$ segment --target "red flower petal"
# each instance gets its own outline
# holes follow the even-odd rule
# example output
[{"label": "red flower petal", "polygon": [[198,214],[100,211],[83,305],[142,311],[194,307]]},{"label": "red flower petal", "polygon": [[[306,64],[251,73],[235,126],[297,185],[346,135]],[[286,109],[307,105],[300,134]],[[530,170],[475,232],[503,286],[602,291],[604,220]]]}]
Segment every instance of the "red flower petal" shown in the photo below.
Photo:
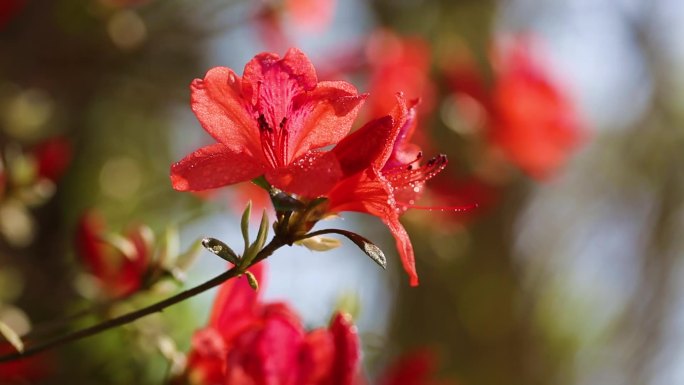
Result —
[{"label": "red flower petal", "polygon": [[532,42],[529,37],[520,37],[501,47],[497,84],[493,90],[493,104],[496,109],[496,121],[491,133],[493,142],[504,150],[509,159],[533,177],[542,179],[551,175],[564,164],[582,140],[583,132],[573,104],[564,91],[544,70],[531,54],[530,46]]},{"label": "red flower petal", "polygon": [[180,191],[196,191],[209,189],[249,180],[263,174],[264,170],[263,164],[257,161],[253,157],[241,152],[235,152],[221,142],[198,149],[180,161],[171,166],[171,177],[173,188]]},{"label": "red flower petal", "polygon": [[204,79],[195,79],[191,85],[191,103],[192,109],[204,129],[218,141],[237,152],[247,151],[253,156],[257,157],[261,155],[259,132],[256,121],[249,111],[245,101],[241,94],[239,79],[231,69],[223,67],[217,67],[208,71]]},{"label": "red flower petal", "polygon": [[246,65],[243,78],[243,94],[258,114],[263,114],[266,125],[273,131],[284,130],[282,142],[277,143],[276,153],[282,156],[282,165],[287,164],[312,149],[320,148],[335,143],[347,134],[351,127],[365,96],[359,96],[355,87],[347,82],[318,82],[313,66],[303,52],[291,48],[283,59],[273,53],[261,53]]},{"label": "red flower petal", "polygon": [[[51,352],[45,352],[38,355],[22,358],[4,363],[0,363],[0,384],[30,384],[41,383],[43,379],[46,379],[55,372],[56,367],[53,356],[47,354]],[[4,355],[11,354],[16,352],[15,348],[8,342],[0,341],[0,355]]]},{"label": "red flower petal", "polygon": [[335,354],[334,338],[328,329],[316,329],[307,334],[304,341],[304,345],[300,353],[299,380],[298,382],[302,384],[318,384],[324,379],[330,376]]},{"label": "red flower petal", "polygon": [[[390,114],[393,119],[393,123],[392,132],[390,136],[390,142],[385,146],[381,155],[377,157],[373,164],[374,168],[380,170],[385,167],[385,166],[395,152],[395,148],[398,141],[403,141],[406,137],[406,126],[409,115],[409,108],[402,93],[398,93],[395,95],[396,103]],[[404,139],[399,139],[401,133],[404,133]],[[412,108],[416,105],[414,102],[410,107]]]},{"label": "red flower petal", "polygon": [[263,113],[267,123],[273,128],[279,127],[284,118],[289,116],[292,109],[292,101],[295,95],[315,89],[318,81],[312,64],[303,52],[295,48],[291,48],[282,59],[275,53],[262,53],[254,57],[245,67],[242,82],[242,89],[245,100],[257,111]]},{"label": "red flower petal", "polygon": [[76,238],[77,251],[90,273],[98,279],[108,295],[114,298],[124,297],[134,293],[141,287],[146,272],[149,267],[149,246],[142,238],[141,227],[135,228],[127,235],[127,240],[131,242],[134,247],[130,255],[124,255],[121,250],[114,247],[102,239],[107,229],[104,221],[96,211],[88,211],[80,218]]},{"label": "red flower petal", "polygon": [[38,163],[38,174],[43,177],[55,182],[64,174],[71,160],[72,154],[72,150],[70,142],[63,138],[57,138],[50,139],[40,144],[32,151]]},{"label": "red flower petal", "polygon": [[192,380],[191,383],[198,383],[204,385],[221,385],[224,383],[225,371],[225,357],[227,353],[227,348],[223,339],[216,329],[210,328],[205,328],[194,333],[192,337],[192,350],[188,356],[187,364],[189,375]]},{"label": "red flower petal", "polygon": [[297,158],[310,149],[316,149],[337,143],[348,134],[367,95],[358,95],[356,88],[352,85],[344,81],[329,82],[319,82],[316,89],[305,94],[298,95],[293,102],[293,109],[288,126],[290,133],[289,147],[293,150],[292,157]]},{"label": "red flower petal", "polygon": [[102,244],[99,237],[105,230],[105,224],[103,219],[93,211],[87,211],[80,218],[76,234],[76,245],[77,251],[92,274],[98,277],[103,276],[106,270],[104,261],[102,257]]},{"label": "red flower petal", "polygon": [[371,169],[370,168],[343,180],[336,184],[334,188],[327,194],[329,201],[329,211],[333,212],[352,211],[361,212],[382,217],[385,211],[392,212],[391,208],[394,204],[393,198],[388,189],[388,184],[379,173]]},{"label": "red flower petal", "polygon": [[[246,278],[242,277],[229,280],[221,285],[213,305],[208,325],[221,333],[226,341],[230,341],[245,329],[248,325],[256,320],[258,311],[260,306],[258,302],[259,292],[254,290],[250,287]],[[260,263],[249,269],[256,278],[261,283],[264,272],[264,264]]]},{"label": "red flower petal", "polygon": [[259,324],[254,330],[242,333],[228,357],[228,373],[237,368],[242,368],[254,381],[258,385],[297,385],[299,351],[303,343],[304,333],[302,326],[295,314],[285,305],[274,304],[268,307]]},{"label": "red flower petal", "polygon": [[301,157],[293,162],[289,166],[273,170],[266,174],[266,179],[273,185],[281,190],[311,198],[320,196],[331,189],[342,176],[342,172],[338,162],[334,155],[330,152],[310,152]]},{"label": "red flower petal", "polygon": [[[399,128],[389,159],[383,168],[391,167],[397,165],[406,165],[411,163],[416,160],[420,150],[418,146],[409,142],[417,126],[417,110],[416,112],[417,101],[412,101],[410,106],[406,106],[406,104],[402,104],[403,100],[401,100],[397,108],[395,108],[396,113],[403,119],[403,123]],[[402,109],[403,106],[407,109]]]},{"label": "red flower petal", "polygon": [[419,282],[415,266],[415,262],[414,251],[408,234],[402,224],[400,223],[398,214],[396,212],[391,215],[387,215],[381,218],[383,221],[389,228],[395,240],[397,249],[399,253],[402,264],[409,277],[411,286],[418,286]]},{"label": "red flower petal", "polygon": [[408,235],[404,228],[399,221],[399,215],[397,211],[397,205],[393,195],[390,191],[391,185],[379,172],[368,169],[363,172],[346,179],[337,184],[329,194],[329,212],[353,211],[366,213],[378,217],[387,225],[395,239],[398,251],[404,267],[410,278],[410,285],[415,286],[419,285],[415,265],[414,252]]},{"label": "red flower petal", "polygon": [[371,121],[358,130],[346,137],[336,145],[332,151],[336,156],[345,175],[351,175],[361,171],[373,164],[377,158],[384,156],[387,148],[392,146],[393,120],[391,116],[386,116],[381,118]]},{"label": "red flower petal", "polygon": [[355,382],[359,369],[361,355],[359,339],[357,331],[349,315],[339,313],[334,316],[330,326],[330,331],[333,335],[336,355],[331,374],[329,385],[351,385]]},{"label": "red flower petal", "polygon": [[437,368],[437,358],[432,350],[425,349],[421,349],[401,357],[382,375],[378,382],[381,385],[444,385],[455,384],[450,381],[440,381],[434,380],[433,375]]}]

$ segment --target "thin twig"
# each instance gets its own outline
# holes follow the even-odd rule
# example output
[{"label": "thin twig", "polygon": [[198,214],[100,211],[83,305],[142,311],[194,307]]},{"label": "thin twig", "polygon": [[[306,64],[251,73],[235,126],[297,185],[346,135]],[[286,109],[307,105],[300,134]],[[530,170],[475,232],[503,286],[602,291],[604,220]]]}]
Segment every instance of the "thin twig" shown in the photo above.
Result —
[{"label": "thin twig", "polygon": [[[70,334],[54,338],[45,342],[33,345],[29,342],[26,349],[22,352],[18,352],[8,355],[0,356],[0,363],[21,359],[58,346],[85,338],[134,321],[145,316],[162,311],[166,308],[213,288],[234,277],[241,273],[237,266],[223,273],[204,283],[159,302],[139,310],[116,317],[84,329],[79,330]],[[252,265],[270,256],[274,251],[288,243],[280,237],[276,235],[257,255]]]}]

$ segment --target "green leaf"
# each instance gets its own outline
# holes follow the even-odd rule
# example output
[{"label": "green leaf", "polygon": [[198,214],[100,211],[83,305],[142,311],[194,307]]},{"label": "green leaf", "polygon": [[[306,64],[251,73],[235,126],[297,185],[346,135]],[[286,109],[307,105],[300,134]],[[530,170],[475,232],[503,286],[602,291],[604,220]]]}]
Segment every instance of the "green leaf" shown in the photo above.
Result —
[{"label": "green leaf", "polygon": [[249,221],[251,214],[252,203],[253,202],[249,201],[242,215],[241,222],[241,231],[243,236],[244,244],[244,250],[246,255],[249,245]]},{"label": "green leaf", "polygon": [[256,239],[249,247],[242,260],[240,266],[244,268],[248,267],[261,249],[264,247],[269,230],[270,225],[268,217],[265,209],[262,214],[262,218]]},{"label": "green leaf", "polygon": [[256,278],[251,272],[247,271],[245,271],[245,274],[247,278],[249,285],[256,291],[258,290],[259,286],[258,282]]},{"label": "green leaf", "polygon": [[358,234],[346,230],[338,229],[326,229],[307,234],[307,238],[308,238],[324,234],[333,233],[345,236],[355,244],[367,255],[375,262],[385,270],[387,262],[384,254],[380,248],[369,240]]},{"label": "green leaf", "polygon": [[268,235],[270,224],[266,210],[263,210],[262,217],[259,229],[256,240],[254,246],[256,246],[256,251],[260,251],[263,247],[265,245],[266,239]]},{"label": "green leaf", "polygon": [[272,188],[269,182],[267,181],[263,175],[262,176],[252,179],[252,183],[270,192],[271,188]]},{"label": "green leaf", "polygon": [[0,321],[0,335],[2,335],[18,352],[22,353],[24,350],[24,345],[19,335],[10,327],[4,322]]},{"label": "green leaf", "polygon": [[203,239],[201,243],[204,248],[223,259],[236,265],[239,263],[239,258],[235,252],[227,245],[221,241],[217,239],[208,237]]}]

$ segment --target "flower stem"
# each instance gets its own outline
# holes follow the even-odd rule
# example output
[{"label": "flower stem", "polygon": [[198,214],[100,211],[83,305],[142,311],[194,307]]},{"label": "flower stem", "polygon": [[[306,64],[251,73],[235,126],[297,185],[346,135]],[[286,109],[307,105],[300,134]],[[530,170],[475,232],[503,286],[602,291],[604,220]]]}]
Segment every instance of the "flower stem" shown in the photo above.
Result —
[{"label": "flower stem", "polygon": [[[63,336],[59,336],[41,343],[35,344],[27,343],[24,351],[6,355],[0,356],[0,363],[21,359],[61,345],[76,341],[134,321],[151,314],[162,311],[166,308],[213,288],[232,278],[237,276],[242,273],[236,266],[229,270],[197,286],[177,294],[171,297],[146,307],[105,321],[87,328],[79,330]],[[276,235],[257,255],[252,265],[266,258],[278,249],[288,243],[280,237]]]}]

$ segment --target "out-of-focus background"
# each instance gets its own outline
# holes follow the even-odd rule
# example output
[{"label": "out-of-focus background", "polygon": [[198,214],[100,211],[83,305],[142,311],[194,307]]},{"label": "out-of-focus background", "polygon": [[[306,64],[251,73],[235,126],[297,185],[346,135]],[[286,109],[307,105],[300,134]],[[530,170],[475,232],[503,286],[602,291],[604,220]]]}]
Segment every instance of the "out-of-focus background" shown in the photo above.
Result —
[{"label": "out-of-focus background", "polygon": [[[395,91],[421,100],[416,138],[426,155],[448,154],[450,166],[429,184],[422,202],[402,217],[415,247],[421,286],[410,288],[388,232],[376,218],[348,214],[329,225],[351,229],[378,243],[389,257],[389,271],[382,271],[351,245],[321,254],[299,247],[284,249],[269,259],[264,298],[289,301],[309,327],[324,326],[336,307],[353,311],[361,334],[365,372],[373,379],[398,358],[416,351],[429,352],[436,377],[461,385],[518,384],[684,384],[684,306],[682,288],[684,241],[684,92],[684,4],[674,0],[568,0],[564,1],[402,0],[231,0],[0,0],[0,323],[37,339],[144,305],[212,277],[225,264],[205,251],[187,268],[185,255],[170,263],[185,284],[166,281],[115,306],[92,307],[139,290],[140,267],[134,263],[125,275],[107,278],[84,234],[108,233],[109,255],[179,256],[205,235],[240,246],[239,215],[251,196],[247,186],[194,195],[171,190],[168,165],[211,140],[190,112],[188,84],[214,66],[228,66],[240,73],[247,60],[263,50],[282,54],[291,46],[301,47],[315,64],[320,80],[346,79],[370,95],[356,125],[389,112]],[[12,366],[0,366],[0,383],[44,383],[161,384],[178,353],[187,351],[192,331],[206,324],[213,294],[207,293],[135,324],[55,350]],[[450,209],[468,203],[479,207],[465,212]],[[0,342],[0,352],[11,352],[9,344]]]}]

